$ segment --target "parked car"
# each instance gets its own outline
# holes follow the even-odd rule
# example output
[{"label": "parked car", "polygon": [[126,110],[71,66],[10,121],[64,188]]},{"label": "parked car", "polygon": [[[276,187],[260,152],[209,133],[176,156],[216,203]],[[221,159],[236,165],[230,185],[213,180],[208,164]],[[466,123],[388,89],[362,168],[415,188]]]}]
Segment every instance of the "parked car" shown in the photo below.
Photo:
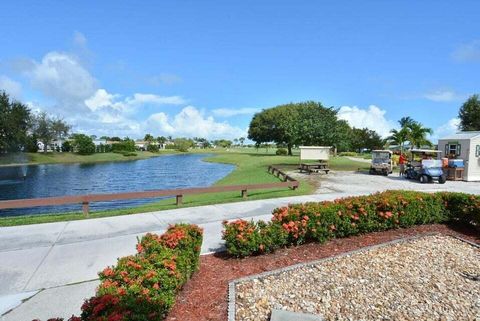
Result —
[{"label": "parked car", "polygon": [[392,152],[388,150],[372,150],[372,159],[370,168],[369,173],[372,174],[382,174],[387,176],[393,172],[392,156]]},{"label": "parked car", "polygon": [[436,150],[414,149],[410,153],[410,158],[407,164],[407,167],[405,173],[405,177],[408,179],[414,179],[420,181],[420,183],[429,183],[434,181],[438,181],[438,183],[443,184],[446,182],[446,176],[443,169],[443,163],[440,158],[441,154],[441,151]]}]

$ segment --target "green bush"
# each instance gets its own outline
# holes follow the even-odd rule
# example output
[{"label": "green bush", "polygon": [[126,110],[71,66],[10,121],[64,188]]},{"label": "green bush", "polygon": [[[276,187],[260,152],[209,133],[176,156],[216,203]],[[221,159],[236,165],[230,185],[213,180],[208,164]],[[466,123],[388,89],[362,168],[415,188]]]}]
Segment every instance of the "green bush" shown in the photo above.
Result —
[{"label": "green bush", "polygon": [[125,140],[112,144],[112,152],[120,152],[118,153],[127,152],[133,152],[136,150],[135,147],[135,143],[133,140],[129,139],[125,139]]},{"label": "green bush", "polygon": [[224,231],[223,238],[226,242],[227,250],[230,255],[241,257],[272,251],[279,247],[291,245],[298,245],[307,242],[324,242],[332,238],[345,237],[365,233],[424,224],[439,223],[456,220],[480,226],[480,196],[476,196],[458,193],[437,193],[433,194],[409,191],[388,191],[367,196],[351,197],[330,201],[291,205],[273,210],[272,222],[266,223],[261,221],[256,223],[240,220],[230,223],[224,222]]},{"label": "green bush", "polygon": [[95,296],[85,301],[82,307],[81,321],[102,321],[106,320],[131,321],[163,320],[175,302],[176,294],[198,268],[202,237],[202,230],[194,225],[185,225],[181,224],[170,227],[164,235],[146,234],[137,245],[137,254],[119,259],[116,266],[106,268],[99,274],[101,282]]},{"label": "green bush", "polygon": [[77,134],[73,135],[73,142],[72,144],[74,151],[81,155],[89,155],[95,153],[96,148],[91,137],[88,136],[83,134]]},{"label": "green bush", "polygon": [[151,144],[148,144],[146,150],[147,148],[147,151],[155,153],[155,152],[159,152],[159,145],[153,144],[149,143]]},{"label": "green bush", "polygon": [[137,155],[137,153],[133,152],[122,152],[122,155],[126,157],[138,156]]},{"label": "green bush", "polygon": [[357,156],[357,153],[355,152],[342,152],[338,153],[338,156],[346,156],[353,157]]},{"label": "green bush", "polygon": [[276,155],[279,155],[284,156],[288,154],[288,153],[287,149],[283,148],[278,148],[276,151]]}]

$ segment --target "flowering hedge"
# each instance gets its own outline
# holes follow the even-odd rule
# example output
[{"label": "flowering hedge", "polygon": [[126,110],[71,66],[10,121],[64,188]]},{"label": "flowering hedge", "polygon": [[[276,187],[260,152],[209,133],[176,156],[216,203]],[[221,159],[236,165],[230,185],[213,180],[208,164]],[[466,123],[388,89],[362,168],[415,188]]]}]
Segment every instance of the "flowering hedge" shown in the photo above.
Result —
[{"label": "flowering hedge", "polygon": [[[176,295],[179,290],[198,268],[200,251],[202,242],[202,230],[194,225],[172,225],[163,235],[147,234],[137,243],[137,254],[118,259],[117,266],[108,267],[99,273],[101,283],[98,288],[95,296],[85,301],[82,307],[81,317],[72,317],[68,321],[140,321],[163,320],[175,302]],[[62,319],[50,319],[61,321]]]},{"label": "flowering hedge", "polygon": [[271,252],[280,247],[300,244],[311,241],[324,242],[332,238],[345,237],[370,232],[430,223],[439,223],[456,220],[480,226],[480,196],[476,196],[459,193],[438,193],[434,194],[408,191],[388,191],[367,196],[349,197],[332,201],[291,205],[273,210],[272,220],[268,223],[261,221],[257,222],[240,220],[228,223],[224,222],[223,240],[225,240],[228,253],[234,256],[240,257]]}]

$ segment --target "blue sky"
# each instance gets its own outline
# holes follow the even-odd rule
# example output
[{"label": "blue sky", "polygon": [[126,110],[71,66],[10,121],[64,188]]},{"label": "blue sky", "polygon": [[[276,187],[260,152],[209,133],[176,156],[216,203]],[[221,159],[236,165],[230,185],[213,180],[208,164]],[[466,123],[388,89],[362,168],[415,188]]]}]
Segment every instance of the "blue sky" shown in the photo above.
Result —
[{"label": "blue sky", "polygon": [[157,135],[219,137],[233,138],[243,136],[254,111],[293,101],[315,100],[340,109],[340,116],[356,127],[368,127],[386,135],[401,116],[410,116],[435,130],[437,137],[454,131],[459,107],[468,96],[479,91],[480,65],[480,2],[474,1],[243,1],[62,1],[5,1],[0,18],[0,33],[3,45],[0,51],[0,86],[35,109],[45,110],[62,117],[74,125],[74,130],[99,135],[141,137],[146,131]]}]

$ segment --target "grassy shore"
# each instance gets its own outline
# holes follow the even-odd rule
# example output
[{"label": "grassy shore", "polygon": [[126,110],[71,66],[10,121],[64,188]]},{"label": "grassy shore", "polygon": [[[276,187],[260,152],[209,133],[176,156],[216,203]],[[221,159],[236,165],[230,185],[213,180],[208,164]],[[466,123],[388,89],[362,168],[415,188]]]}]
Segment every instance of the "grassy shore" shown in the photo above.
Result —
[{"label": "grassy shore", "polygon": [[[204,160],[211,162],[233,164],[237,166],[233,172],[217,182],[217,186],[279,182],[278,178],[266,172],[268,165],[275,165],[288,170],[296,168],[299,162],[298,156],[275,156],[272,151],[249,149],[232,149],[228,151],[216,151],[214,155]],[[0,226],[8,226],[85,219],[81,212],[46,215],[36,215],[0,218]],[[226,192],[222,193],[193,195],[184,197],[182,207],[189,207],[213,204],[244,201],[239,192]],[[100,211],[91,213],[89,218],[93,218],[140,213],[177,208],[174,199],[167,199],[133,208]],[[264,199],[309,194],[314,192],[315,187],[305,180],[300,180],[300,187],[295,190],[284,188],[248,191],[248,200]],[[330,165],[333,170],[355,170],[365,167],[366,164],[357,162],[341,157],[330,160]]]},{"label": "grassy shore", "polygon": [[73,153],[24,153],[1,155],[0,158],[0,166],[34,165],[41,164],[81,163],[89,163],[112,162],[118,161],[139,160],[162,155],[163,154],[168,154],[175,153],[174,149],[173,150],[161,151],[157,153],[153,153],[145,151],[137,151],[135,156],[125,156],[120,153],[97,153],[90,155],[80,155]]}]

